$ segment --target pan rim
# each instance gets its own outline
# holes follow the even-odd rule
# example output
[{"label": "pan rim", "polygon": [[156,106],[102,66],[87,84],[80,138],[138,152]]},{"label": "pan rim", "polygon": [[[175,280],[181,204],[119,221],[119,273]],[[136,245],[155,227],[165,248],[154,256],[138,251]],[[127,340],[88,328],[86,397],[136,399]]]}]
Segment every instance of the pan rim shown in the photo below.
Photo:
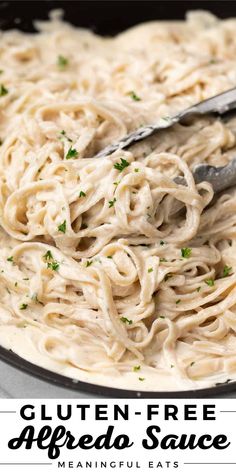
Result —
[{"label": "pan rim", "polygon": [[138,398],[136,399],[147,398],[169,399],[172,398],[208,398],[217,397],[221,394],[228,393],[236,390],[236,381],[234,381],[220,385],[205,388],[190,390],[162,391],[151,391],[139,390],[121,389],[83,381],[71,378],[45,368],[31,362],[25,359],[12,351],[0,346],[0,360],[37,379],[71,391],[90,394],[94,394],[95,396],[106,398]]}]

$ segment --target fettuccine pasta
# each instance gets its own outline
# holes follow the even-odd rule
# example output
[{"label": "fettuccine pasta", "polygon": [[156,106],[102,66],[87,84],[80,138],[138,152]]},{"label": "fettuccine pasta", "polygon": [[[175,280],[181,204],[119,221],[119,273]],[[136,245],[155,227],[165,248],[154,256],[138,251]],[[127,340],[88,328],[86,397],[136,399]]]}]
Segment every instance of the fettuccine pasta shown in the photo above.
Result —
[{"label": "fettuccine pasta", "polygon": [[[203,162],[218,166],[227,164],[236,154],[236,118],[226,120],[206,117],[184,125],[180,124],[124,151],[117,151],[106,158],[95,158],[98,152],[138,127],[164,119],[178,111],[236,85],[235,57],[236,53],[235,19],[220,21],[208,12],[189,13],[183,22],[153,22],[137,26],[112,38],[102,38],[86,30],[75,28],[63,22],[56,11],[49,22],[37,22],[39,34],[27,34],[16,31],[1,32],[0,57],[0,222],[1,226],[0,265],[0,344],[32,362],[78,380],[137,390],[184,390],[210,386],[236,378],[236,192],[234,188],[215,198],[210,184],[205,182],[195,185],[192,173],[195,166]],[[174,182],[176,175],[185,177],[186,186]]]}]

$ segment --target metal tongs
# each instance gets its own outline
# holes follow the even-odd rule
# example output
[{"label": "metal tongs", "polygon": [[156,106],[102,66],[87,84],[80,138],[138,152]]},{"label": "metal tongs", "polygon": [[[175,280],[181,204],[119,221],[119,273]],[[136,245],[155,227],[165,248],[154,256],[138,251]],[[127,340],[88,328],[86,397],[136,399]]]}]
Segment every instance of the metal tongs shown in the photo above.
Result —
[{"label": "metal tongs", "polygon": [[[126,149],[134,144],[143,140],[163,129],[167,129],[178,123],[184,123],[198,116],[202,116],[210,114],[221,116],[236,108],[236,88],[233,88],[225,92],[214,96],[182,111],[171,117],[166,117],[162,118],[155,124],[142,127],[135,131],[127,135],[115,144],[110,145],[96,155],[95,157],[104,157],[109,155],[119,149]],[[220,192],[232,186],[236,185],[236,157],[228,164],[221,167],[216,167],[205,164],[197,165],[193,171],[193,176],[196,183],[206,181],[212,184],[214,193]],[[178,177],[174,180],[178,183],[185,184],[184,178]]]}]

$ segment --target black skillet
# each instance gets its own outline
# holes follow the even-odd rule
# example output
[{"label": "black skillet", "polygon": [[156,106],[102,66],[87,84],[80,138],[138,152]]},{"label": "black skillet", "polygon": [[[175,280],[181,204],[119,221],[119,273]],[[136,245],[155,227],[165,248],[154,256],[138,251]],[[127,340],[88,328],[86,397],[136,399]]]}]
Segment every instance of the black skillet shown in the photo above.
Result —
[{"label": "black skillet", "polygon": [[[156,20],[168,20],[183,19],[186,11],[200,9],[208,10],[220,17],[224,18],[236,16],[236,1],[230,1],[177,1],[156,1],[129,1],[125,0],[89,1],[55,1],[45,0],[43,1],[0,1],[0,28],[6,30],[12,28],[16,28],[26,32],[34,32],[33,20],[38,19],[47,19],[49,11],[56,8],[62,8],[65,13],[65,19],[75,25],[89,28],[98,34],[107,35],[115,34],[143,21]],[[100,396],[124,398],[202,398],[219,396],[236,390],[236,382],[228,381],[210,388],[198,390],[167,392],[151,392],[137,391],[100,386],[80,381],[76,383],[72,379],[45,369],[25,360],[11,351],[0,346],[0,359],[13,366],[37,378],[74,391],[82,391]]]}]

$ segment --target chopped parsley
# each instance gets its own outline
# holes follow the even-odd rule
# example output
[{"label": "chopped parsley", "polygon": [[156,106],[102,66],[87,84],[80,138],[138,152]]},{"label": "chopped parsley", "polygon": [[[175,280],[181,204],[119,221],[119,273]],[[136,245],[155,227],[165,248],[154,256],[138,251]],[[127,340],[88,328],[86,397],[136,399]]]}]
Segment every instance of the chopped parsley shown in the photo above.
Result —
[{"label": "chopped parsley", "polygon": [[139,377],[139,381],[144,381],[146,379],[143,377]]},{"label": "chopped parsley", "polygon": [[80,191],[79,196],[79,198],[84,197],[86,197],[86,193],[82,191]]},{"label": "chopped parsley", "polygon": [[132,100],[137,101],[141,101],[141,99],[134,91],[130,91],[129,94],[132,99]]},{"label": "chopped parsley", "polygon": [[193,360],[190,365],[192,367],[195,363]]},{"label": "chopped parsley", "polygon": [[48,262],[47,264],[47,268],[52,270],[54,271],[58,271],[58,270],[60,266],[60,265],[57,261],[53,260],[52,262]]},{"label": "chopped parsley", "polygon": [[27,309],[28,305],[29,304],[22,303],[20,306],[20,310],[23,310]]},{"label": "chopped parsley", "polygon": [[14,286],[15,284],[15,288],[16,286],[17,288],[18,282],[15,282]]},{"label": "chopped parsley", "polygon": [[63,139],[63,137],[67,139],[69,142],[73,142],[71,138],[68,137],[65,131],[66,130],[62,130],[60,133],[61,136],[59,136],[59,139]]},{"label": "chopped parsley", "polygon": [[8,90],[2,83],[0,86],[0,95],[1,97],[7,95],[9,91]]},{"label": "chopped parsley", "polygon": [[121,317],[120,320],[124,323],[126,323],[130,325],[133,323],[131,319],[130,321],[129,319],[125,317]]},{"label": "chopped parsley", "polygon": [[140,169],[139,168],[135,168],[134,171],[134,172],[138,173],[136,172],[139,172]]},{"label": "chopped parsley", "polygon": [[49,250],[44,254],[43,259],[47,261],[48,260],[52,260],[53,258],[53,256],[50,250]]},{"label": "chopped parsley", "polygon": [[66,67],[67,66],[69,62],[67,58],[62,55],[58,55],[57,62],[58,67],[62,68],[62,69]]},{"label": "chopped parsley", "polygon": [[199,288],[198,286],[196,290],[198,293],[201,289],[200,285]]},{"label": "chopped parsley", "polygon": [[60,265],[59,264],[56,260],[53,259],[53,256],[50,250],[46,252],[43,257],[45,261],[49,261],[51,262],[47,262],[47,268],[53,270],[53,271],[57,271],[58,270]]},{"label": "chopped parsley", "polygon": [[119,181],[117,182],[113,182],[113,185],[118,186],[118,184],[121,182]]},{"label": "chopped parsley", "polygon": [[86,268],[92,265],[93,261],[93,260],[89,261],[86,261]]},{"label": "chopped parsley", "polygon": [[9,262],[13,262],[13,256],[11,256],[7,258],[8,263]]},{"label": "chopped parsley", "polygon": [[110,255],[108,256],[107,257],[107,258],[112,259],[112,256]]},{"label": "chopped parsley", "polygon": [[214,279],[210,278],[208,279],[206,279],[205,282],[207,285],[211,287],[214,286]]},{"label": "chopped parsley", "polygon": [[130,165],[130,163],[126,160],[122,158],[120,159],[121,161],[119,164],[118,162],[114,164],[114,168],[120,171],[120,172],[124,170],[124,169]]},{"label": "chopped parsley", "polygon": [[161,247],[162,246],[166,243],[162,240],[160,242]]},{"label": "chopped parsley", "polygon": [[191,255],[192,249],[187,247],[186,248],[182,248],[181,251],[181,256],[184,258],[189,258]]},{"label": "chopped parsley", "polygon": [[151,267],[149,268],[148,269],[148,273],[149,273],[153,272],[153,268]]},{"label": "chopped parsley", "polygon": [[64,233],[65,235],[66,229],[66,220],[64,220],[63,223],[61,223],[58,227],[58,231]]},{"label": "chopped parsley", "polygon": [[176,305],[182,302],[181,301],[179,298],[178,300],[176,300],[175,304],[176,302]]},{"label": "chopped parsley", "polygon": [[160,262],[167,262],[167,259],[165,258],[160,258]]},{"label": "chopped parsley", "polygon": [[223,269],[223,277],[228,277],[226,276],[230,275],[231,270],[232,272],[232,267],[227,266],[226,264]]},{"label": "chopped parsley", "polygon": [[133,371],[136,372],[138,372],[141,368],[141,366],[139,365],[137,365],[133,367]]},{"label": "chopped parsley", "polygon": [[28,281],[30,279],[28,278],[23,278],[24,281]]},{"label": "chopped parsley", "polygon": [[116,198],[115,198],[107,203],[109,203],[109,208],[113,207],[116,201]]},{"label": "chopped parsley", "polygon": [[166,115],[168,116],[164,116],[160,118],[165,121],[169,121],[171,119],[170,116]]},{"label": "chopped parsley", "polygon": [[172,368],[174,368],[174,365],[169,366]]},{"label": "chopped parsley", "polygon": [[74,147],[73,149],[71,145],[70,147],[65,157],[66,157],[67,160],[71,159],[75,159],[77,158],[79,153],[78,152]]}]

